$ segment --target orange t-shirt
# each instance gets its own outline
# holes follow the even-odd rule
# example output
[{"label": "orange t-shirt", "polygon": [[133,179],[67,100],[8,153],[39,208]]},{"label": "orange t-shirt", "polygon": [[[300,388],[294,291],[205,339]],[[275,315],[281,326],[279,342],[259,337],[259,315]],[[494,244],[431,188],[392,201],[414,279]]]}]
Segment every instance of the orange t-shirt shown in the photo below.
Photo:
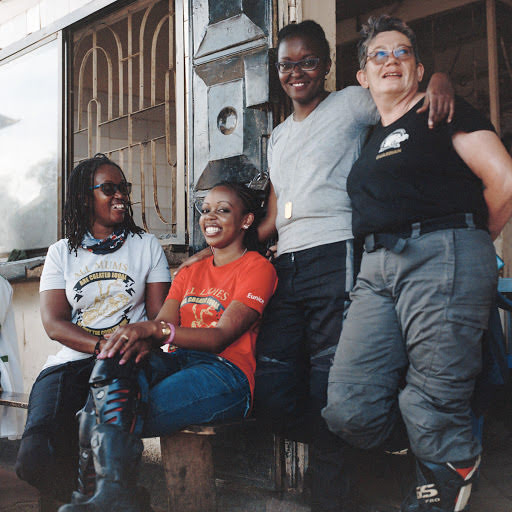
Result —
[{"label": "orange t-shirt", "polygon": [[[173,282],[167,298],[180,301],[180,327],[190,327],[211,328],[215,326],[225,310],[234,299],[241,302],[261,314],[274,292],[277,285],[277,277],[273,265],[257,252],[251,251],[235,261],[219,267],[213,266],[213,256],[198,262],[180,271]],[[232,343],[219,355],[233,363],[244,372],[249,381],[252,394],[254,389],[255,355],[255,346],[259,325],[259,319],[239,338]]]}]

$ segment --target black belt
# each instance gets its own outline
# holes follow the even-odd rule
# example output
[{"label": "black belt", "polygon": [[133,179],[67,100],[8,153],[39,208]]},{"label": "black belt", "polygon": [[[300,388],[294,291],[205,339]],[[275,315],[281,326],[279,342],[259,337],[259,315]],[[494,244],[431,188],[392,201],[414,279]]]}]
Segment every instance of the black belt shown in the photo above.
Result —
[{"label": "black belt", "polygon": [[403,229],[387,233],[373,233],[365,236],[365,251],[369,253],[381,248],[385,248],[398,254],[402,252],[406,245],[408,238],[414,238],[424,234],[440,230],[447,229],[467,228],[472,229],[483,229],[488,231],[487,224],[471,213],[460,213],[447,216],[430,219],[412,224]]}]

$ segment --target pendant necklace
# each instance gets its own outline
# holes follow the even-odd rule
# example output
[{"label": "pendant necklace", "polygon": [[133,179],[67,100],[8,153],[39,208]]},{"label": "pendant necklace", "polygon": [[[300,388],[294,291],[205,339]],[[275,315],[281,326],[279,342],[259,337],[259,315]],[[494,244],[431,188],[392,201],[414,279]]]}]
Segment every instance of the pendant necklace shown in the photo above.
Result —
[{"label": "pendant necklace", "polygon": [[[302,128],[303,124],[301,123],[309,123],[304,133],[301,137],[303,140],[308,141],[312,123],[312,119],[319,105],[302,121],[295,121],[295,113],[292,113],[291,125],[292,129],[287,132],[286,143],[285,147],[289,147],[291,132],[297,133],[297,128]],[[291,200],[284,203],[284,218],[288,220],[292,218],[293,212],[293,203]],[[294,173],[296,171],[301,152],[297,152],[293,169],[293,172],[289,174],[291,179],[288,184],[288,186],[292,182]],[[283,151],[280,156],[279,161],[279,166],[282,170]],[[291,191],[291,187],[283,187],[283,190]]]},{"label": "pendant necklace", "polygon": [[[304,140],[304,145],[309,138],[309,133],[311,130],[311,126],[313,123],[312,119],[318,109],[319,105],[329,96],[328,92],[320,101],[316,107],[312,110],[306,118],[301,121],[295,121],[295,112],[292,113],[292,120],[291,118],[292,127],[297,125],[302,127],[302,123],[308,122],[309,124],[306,131],[303,136]],[[284,204],[284,219],[291,219],[293,214],[293,201],[286,201]],[[300,152],[297,152],[297,156],[295,158],[295,166],[292,170],[296,171],[300,156]],[[290,130],[287,135],[286,140],[286,147],[289,147],[290,137],[290,132],[293,130]],[[281,156],[279,158],[279,167],[282,169],[283,152],[281,152]],[[289,176],[293,181],[293,173]],[[290,190],[291,187],[289,187],[285,190]],[[287,185],[291,184],[291,180],[289,184]],[[283,190],[285,189],[283,186]]]}]

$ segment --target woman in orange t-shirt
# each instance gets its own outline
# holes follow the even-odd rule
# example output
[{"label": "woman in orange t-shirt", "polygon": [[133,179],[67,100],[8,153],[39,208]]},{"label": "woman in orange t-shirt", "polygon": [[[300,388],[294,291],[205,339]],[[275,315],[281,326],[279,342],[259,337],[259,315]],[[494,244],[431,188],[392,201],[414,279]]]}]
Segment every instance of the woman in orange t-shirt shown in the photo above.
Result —
[{"label": "woman in orange t-shirt", "polygon": [[[199,223],[206,240],[212,251],[212,256],[182,270],[173,282],[167,299],[155,320],[134,323],[118,328],[103,348],[90,379],[97,423],[91,428],[91,443],[96,472],[96,492],[90,497],[75,493],[71,504],[61,507],[61,512],[97,510],[108,507],[111,512],[148,510],[137,495],[133,482],[142,450],[141,437],[168,435],[190,425],[245,417],[250,410],[254,385],[255,345],[260,317],[276,287],[277,279],[273,265],[257,252],[257,227],[260,211],[259,202],[252,191],[240,184],[224,182],[211,189],[203,203]],[[147,402],[147,415],[140,417],[140,401]],[[169,345],[169,353],[159,350],[161,345]]]}]

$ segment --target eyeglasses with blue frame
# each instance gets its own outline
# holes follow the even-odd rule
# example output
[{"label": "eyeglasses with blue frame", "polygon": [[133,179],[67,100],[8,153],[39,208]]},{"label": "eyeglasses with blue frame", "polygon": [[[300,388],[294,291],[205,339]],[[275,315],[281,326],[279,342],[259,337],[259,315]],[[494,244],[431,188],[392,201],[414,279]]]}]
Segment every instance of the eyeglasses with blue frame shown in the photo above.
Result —
[{"label": "eyeglasses with blue frame", "polygon": [[367,54],[366,61],[372,60],[375,64],[380,65],[385,63],[391,54],[398,60],[403,61],[410,59],[414,56],[413,52],[413,48],[409,46],[402,45],[392,50],[378,49],[372,52]]}]

